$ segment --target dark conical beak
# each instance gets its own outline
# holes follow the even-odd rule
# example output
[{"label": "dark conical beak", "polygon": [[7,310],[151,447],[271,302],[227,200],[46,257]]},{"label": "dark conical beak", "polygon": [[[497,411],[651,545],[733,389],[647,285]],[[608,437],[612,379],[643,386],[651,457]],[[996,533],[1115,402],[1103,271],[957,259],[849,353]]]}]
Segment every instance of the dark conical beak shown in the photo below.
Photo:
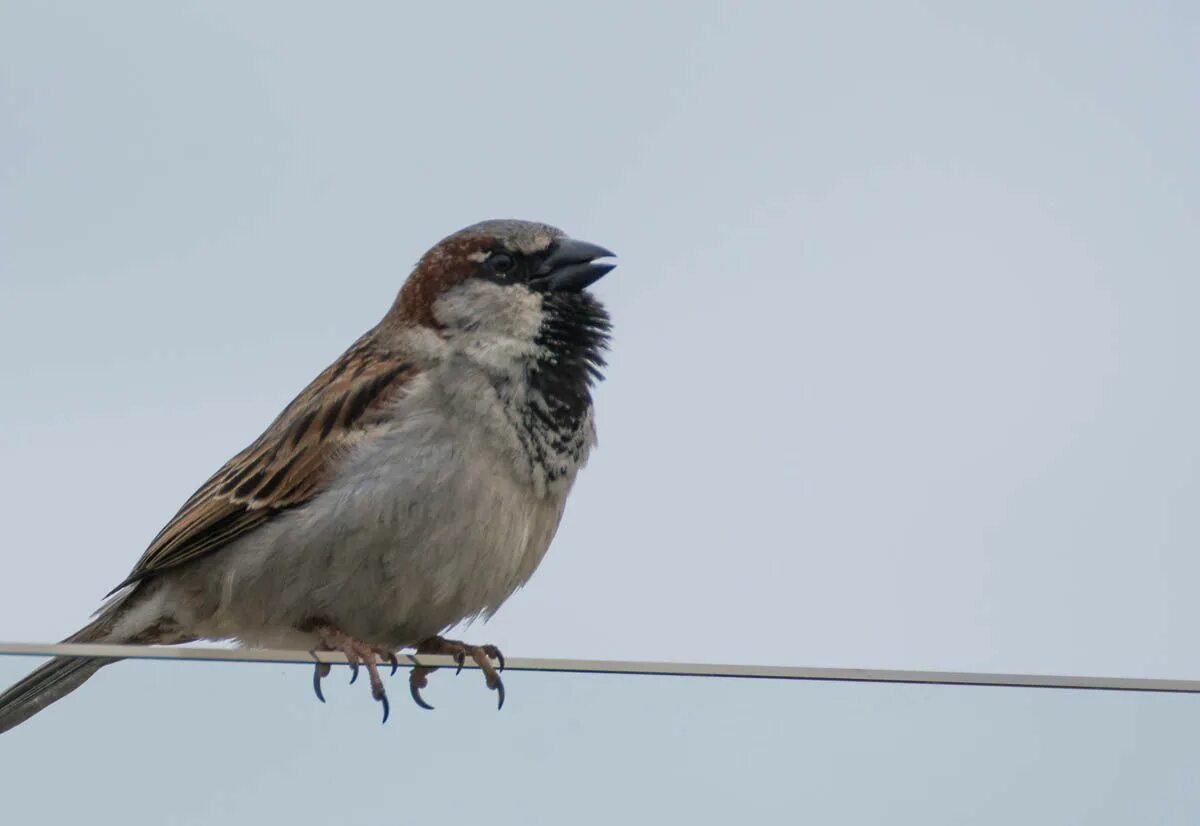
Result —
[{"label": "dark conical beak", "polygon": [[595,259],[615,257],[612,252],[600,246],[575,239],[562,238],[554,242],[548,254],[536,271],[530,285],[547,291],[564,292],[579,292],[586,288],[616,267],[614,263],[596,261]]}]

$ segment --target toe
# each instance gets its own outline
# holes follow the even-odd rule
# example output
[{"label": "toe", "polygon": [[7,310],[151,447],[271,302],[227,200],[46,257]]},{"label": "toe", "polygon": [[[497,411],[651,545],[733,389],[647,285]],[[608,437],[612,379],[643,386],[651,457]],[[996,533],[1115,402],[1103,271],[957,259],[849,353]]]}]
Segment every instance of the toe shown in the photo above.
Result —
[{"label": "toe", "polygon": [[313,681],[313,688],[316,695],[320,702],[325,703],[326,701],[322,693],[321,682],[323,678],[328,672],[328,665],[319,662],[314,668]]},{"label": "toe", "polygon": [[426,702],[422,697],[420,693],[420,685],[415,682],[410,682],[410,693],[416,705],[425,710],[434,710],[434,707]]}]

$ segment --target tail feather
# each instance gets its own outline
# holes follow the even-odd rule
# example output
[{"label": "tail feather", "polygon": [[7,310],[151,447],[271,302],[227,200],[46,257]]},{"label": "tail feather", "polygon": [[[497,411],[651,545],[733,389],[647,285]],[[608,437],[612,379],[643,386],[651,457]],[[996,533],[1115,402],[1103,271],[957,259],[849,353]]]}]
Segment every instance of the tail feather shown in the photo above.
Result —
[{"label": "tail feather", "polygon": [[[119,661],[114,658],[57,657],[41,666],[0,695],[0,733],[9,730],[43,709],[75,690],[104,666]],[[64,642],[95,642],[107,639],[112,624],[111,617],[102,616],[68,638]]]},{"label": "tail feather", "polygon": [[115,659],[68,657],[57,657],[39,668],[0,695],[0,733],[9,730],[76,689],[105,665],[116,661]]}]

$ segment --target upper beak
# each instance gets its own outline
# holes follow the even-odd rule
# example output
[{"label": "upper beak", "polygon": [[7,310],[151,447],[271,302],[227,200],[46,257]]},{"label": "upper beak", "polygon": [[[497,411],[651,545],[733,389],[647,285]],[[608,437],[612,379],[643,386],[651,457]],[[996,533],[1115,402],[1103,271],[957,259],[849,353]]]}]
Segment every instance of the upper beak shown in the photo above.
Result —
[{"label": "upper beak", "polygon": [[568,238],[561,238],[554,242],[549,253],[534,274],[531,285],[552,291],[567,292],[578,292],[586,288],[617,266],[613,263],[601,262],[597,263],[594,259],[614,257],[614,253],[600,246],[586,242]]}]

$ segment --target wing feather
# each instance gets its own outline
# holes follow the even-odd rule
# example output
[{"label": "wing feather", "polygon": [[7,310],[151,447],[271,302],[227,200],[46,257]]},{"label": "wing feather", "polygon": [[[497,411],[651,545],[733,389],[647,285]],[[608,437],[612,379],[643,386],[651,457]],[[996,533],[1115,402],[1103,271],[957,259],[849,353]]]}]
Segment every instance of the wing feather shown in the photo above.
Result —
[{"label": "wing feather", "polygon": [[327,484],[333,461],[367,428],[378,421],[379,414],[404,388],[417,372],[412,364],[393,354],[381,353],[369,332],[312,382],[252,444],[231,459],[199,488],[152,542],[127,578],[111,592],[211,553],[271,520],[277,514],[308,501]]}]

